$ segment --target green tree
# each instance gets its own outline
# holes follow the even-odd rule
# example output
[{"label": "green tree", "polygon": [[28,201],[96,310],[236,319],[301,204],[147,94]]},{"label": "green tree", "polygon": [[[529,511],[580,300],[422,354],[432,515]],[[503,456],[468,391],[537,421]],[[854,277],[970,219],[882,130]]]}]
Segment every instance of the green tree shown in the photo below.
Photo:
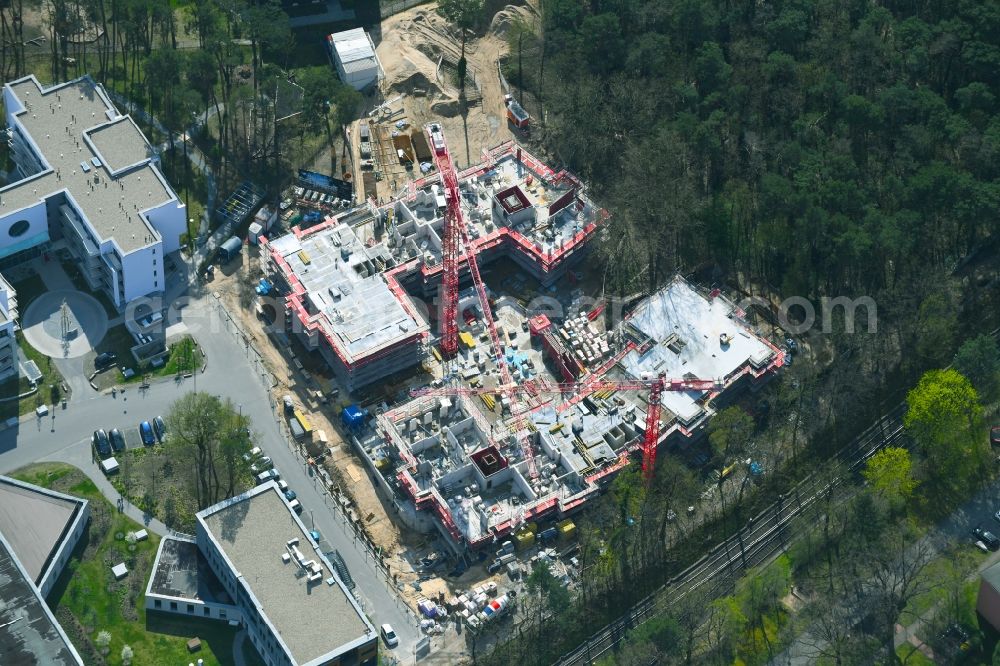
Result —
[{"label": "green tree", "polygon": [[252,434],[249,429],[249,418],[236,409],[230,401],[205,393],[187,393],[173,403],[166,418],[171,436],[168,441],[169,453],[191,465],[192,493],[199,510],[232,496],[250,479],[249,465],[242,456],[252,448]]},{"label": "green tree", "polygon": [[749,444],[754,432],[754,424],[752,418],[741,408],[737,406],[731,406],[721,411],[713,417],[708,426],[710,444],[715,454],[725,462],[740,452]]},{"label": "green tree", "polygon": [[928,474],[938,486],[955,490],[983,471],[988,459],[988,445],[982,424],[982,411],[976,391],[968,380],[954,369],[927,371],[907,396],[908,409],[903,424],[920,446],[926,457]]},{"label": "green tree", "polygon": [[460,90],[464,91],[466,69],[467,65],[465,53],[467,32],[475,26],[482,16],[484,4],[484,0],[439,0],[438,10],[447,20],[456,25],[460,32],[461,38],[461,52],[458,64],[459,84]]},{"label": "green tree", "polygon": [[920,305],[918,315],[917,342],[916,348],[919,355],[935,365],[944,365],[950,356],[954,346],[958,323],[955,308],[943,294],[931,294]]},{"label": "green tree", "polygon": [[963,343],[956,354],[953,363],[955,369],[969,379],[980,395],[989,398],[997,398],[998,380],[1000,373],[1000,351],[995,338],[990,335],[983,334]]},{"label": "green tree", "polygon": [[909,451],[903,448],[895,447],[887,447],[878,452],[869,459],[863,472],[863,476],[870,485],[874,493],[882,497],[894,505],[905,503],[911,496],[917,484],[912,473],[912,465]]}]

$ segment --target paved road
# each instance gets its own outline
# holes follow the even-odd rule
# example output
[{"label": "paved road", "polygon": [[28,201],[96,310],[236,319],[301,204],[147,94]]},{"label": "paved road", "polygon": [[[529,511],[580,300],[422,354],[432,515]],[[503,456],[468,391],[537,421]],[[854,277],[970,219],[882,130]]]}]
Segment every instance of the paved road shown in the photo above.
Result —
[{"label": "paved road", "polygon": [[[303,517],[307,526],[314,523],[330,547],[340,551],[357,585],[356,594],[375,625],[385,622],[392,624],[401,640],[401,646],[394,651],[402,661],[412,661],[415,643],[420,637],[416,619],[377,571],[362,545],[357,543],[329,497],[308,472],[307,467],[289,445],[281,431],[259,366],[243,343],[234,337],[233,327],[219,316],[215,299],[208,294],[195,297],[182,311],[184,322],[205,351],[208,365],[205,372],[179,381],[171,379],[154,382],[146,392],[132,387],[114,397],[82,387],[77,388],[65,409],[53,409],[51,418],[22,420],[17,427],[0,431],[0,473],[5,473],[32,462],[43,460],[89,460],[89,437],[95,428],[136,428],[139,421],[167,412],[171,403],[186,392],[196,389],[228,397],[253,418],[253,427],[263,451],[272,458],[291,487],[296,490],[305,509]],[[173,295],[184,290],[183,286],[170,289]],[[109,499],[114,503],[118,496],[115,492]]]}]

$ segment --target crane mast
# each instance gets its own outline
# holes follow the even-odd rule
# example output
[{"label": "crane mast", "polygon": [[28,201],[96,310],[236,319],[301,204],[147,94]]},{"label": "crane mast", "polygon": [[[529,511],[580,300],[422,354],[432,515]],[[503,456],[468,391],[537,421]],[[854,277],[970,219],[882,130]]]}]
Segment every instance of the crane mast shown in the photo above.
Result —
[{"label": "crane mast", "polygon": [[[440,326],[442,355],[448,358],[454,357],[458,348],[458,300],[459,268],[461,256],[460,240],[465,244],[466,257],[483,314],[485,324],[490,338],[503,387],[513,387],[513,380],[504,358],[504,350],[498,334],[486,291],[461,210],[461,196],[457,172],[449,151],[440,124],[432,123],[427,128],[436,166],[441,176],[446,203],[446,207],[442,245],[443,255],[442,310]],[[519,441],[522,453],[527,462],[532,481],[539,477],[529,436],[524,432],[514,433]],[[515,402],[512,397],[511,404],[513,414]],[[514,392],[508,389],[507,394],[513,396]]]}]

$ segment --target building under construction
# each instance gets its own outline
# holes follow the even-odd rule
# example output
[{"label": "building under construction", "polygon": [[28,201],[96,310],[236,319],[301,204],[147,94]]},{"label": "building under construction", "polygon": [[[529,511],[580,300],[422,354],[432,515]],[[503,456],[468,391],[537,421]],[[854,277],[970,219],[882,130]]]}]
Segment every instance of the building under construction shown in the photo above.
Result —
[{"label": "building under construction", "polygon": [[[356,433],[355,445],[363,450],[382,484],[406,508],[416,527],[439,530],[457,552],[490,546],[534,521],[564,518],[578,510],[639,452],[647,429],[648,393],[633,390],[651,375],[668,377],[661,395],[656,446],[685,446],[701,435],[723,393],[729,399],[742,388],[758,389],[784,362],[784,353],[755,332],[735,305],[717,292],[703,292],[678,277],[662,290],[642,301],[619,323],[606,331],[583,315],[565,320],[558,329],[544,317],[530,318],[531,335],[506,352],[512,369],[547,362],[536,355],[546,354],[550,370],[560,372],[549,335],[562,341],[559,347],[580,373],[570,382],[549,384],[559,392],[546,390],[544,381],[520,375],[522,391],[501,399],[519,403],[500,406],[485,389],[441,387],[415,391],[417,397],[375,416],[368,429]],[[459,367],[475,364],[474,349],[463,348],[454,363]],[[523,529],[517,536],[530,540]]]},{"label": "building under construction", "polygon": [[[505,256],[559,300],[554,285],[583,254],[607,215],[588,200],[580,182],[568,172],[553,172],[516,145],[506,144],[483,155],[483,163],[457,173],[438,124],[426,128],[437,172],[410,184],[394,201],[353,211],[262,245],[264,274],[284,293],[289,328],[311,349],[318,349],[349,391],[419,363],[425,349],[433,349],[442,369],[432,386],[410,390],[411,400],[375,409],[374,419],[353,408],[344,418],[354,444],[411,527],[441,532],[457,553],[484,547],[508,536],[530,542],[521,527],[576,512],[639,452],[645,479],[651,478],[657,449],[669,443],[684,446],[701,435],[716,406],[742,387],[757,388],[784,363],[784,354],[745,322],[745,314],[717,290],[703,292],[679,277],[614,321],[599,308],[543,314],[529,301],[488,292],[478,267]],[[432,339],[428,310],[417,305],[440,294],[439,338]]]},{"label": "building under construction", "polygon": [[[442,235],[446,201],[437,173],[410,183],[396,199],[384,205],[370,204],[312,227],[260,244],[264,276],[284,294],[285,325],[311,350],[319,350],[346,390],[353,391],[420,362],[420,347],[429,335],[428,308],[419,308],[413,299],[432,301],[442,282]],[[579,180],[567,171],[554,172],[521,148],[509,142],[483,154],[481,163],[459,173],[463,209],[471,238],[465,249],[482,265],[507,256],[543,285],[551,285],[582,257],[587,245],[608,214],[590,203]],[[460,265],[463,280],[469,274],[466,258]]]}]

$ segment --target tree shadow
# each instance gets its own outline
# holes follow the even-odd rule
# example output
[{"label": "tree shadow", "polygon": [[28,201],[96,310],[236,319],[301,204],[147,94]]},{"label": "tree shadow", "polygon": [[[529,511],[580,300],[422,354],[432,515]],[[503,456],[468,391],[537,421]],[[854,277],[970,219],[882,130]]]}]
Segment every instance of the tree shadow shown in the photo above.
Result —
[{"label": "tree shadow", "polygon": [[463,125],[463,131],[465,144],[466,160],[466,166],[471,165],[472,164],[468,130],[468,125],[469,105],[463,89],[459,96],[459,107]]}]

